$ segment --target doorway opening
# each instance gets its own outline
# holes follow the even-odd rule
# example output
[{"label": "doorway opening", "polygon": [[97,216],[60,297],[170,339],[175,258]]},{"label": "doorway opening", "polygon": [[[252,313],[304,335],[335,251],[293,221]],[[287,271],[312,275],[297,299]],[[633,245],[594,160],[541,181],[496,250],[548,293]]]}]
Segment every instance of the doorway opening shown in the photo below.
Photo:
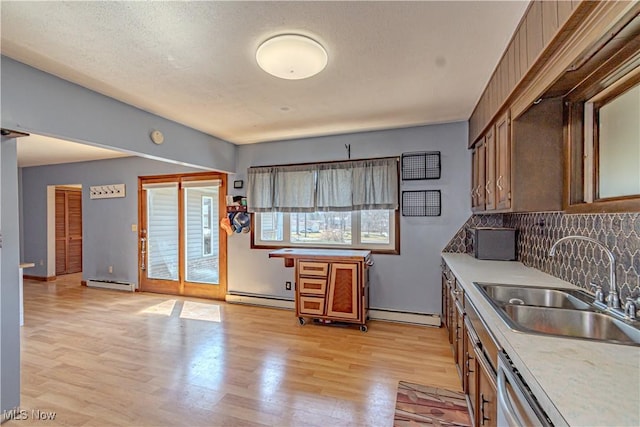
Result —
[{"label": "doorway opening", "polygon": [[139,178],[139,282],[141,291],[193,296],[224,300],[227,288],[226,235],[220,231],[219,223],[226,215],[226,174],[214,173],[199,173]]}]

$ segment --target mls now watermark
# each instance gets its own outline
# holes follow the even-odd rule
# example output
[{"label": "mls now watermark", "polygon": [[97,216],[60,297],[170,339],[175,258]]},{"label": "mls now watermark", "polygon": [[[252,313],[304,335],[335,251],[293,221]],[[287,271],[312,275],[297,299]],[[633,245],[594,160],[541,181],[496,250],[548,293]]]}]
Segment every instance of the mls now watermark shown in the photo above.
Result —
[{"label": "mls now watermark", "polygon": [[56,412],[50,411],[45,411],[38,409],[27,409],[18,407],[10,410],[5,410],[2,414],[2,421],[6,420],[23,421],[27,420],[46,421],[51,421],[55,420],[56,416]]}]

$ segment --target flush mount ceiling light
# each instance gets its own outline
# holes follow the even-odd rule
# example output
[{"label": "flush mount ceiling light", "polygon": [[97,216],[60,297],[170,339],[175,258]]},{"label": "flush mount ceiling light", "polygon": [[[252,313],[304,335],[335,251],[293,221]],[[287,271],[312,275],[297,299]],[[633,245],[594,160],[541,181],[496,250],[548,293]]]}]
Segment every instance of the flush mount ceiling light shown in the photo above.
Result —
[{"label": "flush mount ceiling light", "polygon": [[295,80],[307,78],[317,74],[325,68],[327,64],[328,58],[327,52],[319,43],[312,39],[305,36],[293,34],[282,34],[269,39],[262,43],[257,50],[256,55],[256,59],[259,66],[266,72],[274,76],[284,79]]}]

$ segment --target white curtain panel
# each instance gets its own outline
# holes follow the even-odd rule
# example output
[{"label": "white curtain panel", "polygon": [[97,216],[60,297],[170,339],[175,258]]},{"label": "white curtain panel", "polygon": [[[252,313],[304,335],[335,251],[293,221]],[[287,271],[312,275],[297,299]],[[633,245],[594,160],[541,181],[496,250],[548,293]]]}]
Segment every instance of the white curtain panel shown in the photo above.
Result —
[{"label": "white curtain panel", "polygon": [[273,211],[274,181],[274,167],[253,167],[248,169],[247,202],[247,207],[249,212],[269,212]]},{"label": "white curtain panel", "polygon": [[316,200],[317,211],[330,211],[334,212],[341,211],[352,211],[352,172],[349,164],[341,163],[328,163],[318,165],[317,189]]},{"label": "white curtain panel", "polygon": [[353,186],[352,199],[352,210],[369,210],[382,209],[395,210],[398,206],[398,161],[396,158],[378,159],[355,161],[352,167]]},{"label": "white curtain panel", "polygon": [[275,168],[273,209],[276,211],[281,212],[315,212],[315,193],[316,189],[315,185],[316,169],[315,165],[292,165],[294,166],[278,167]]},{"label": "white curtain panel", "polygon": [[248,169],[248,211],[253,212],[297,212],[370,210],[383,209],[395,210],[398,206],[398,158],[375,159],[285,166],[261,167],[253,167]]}]

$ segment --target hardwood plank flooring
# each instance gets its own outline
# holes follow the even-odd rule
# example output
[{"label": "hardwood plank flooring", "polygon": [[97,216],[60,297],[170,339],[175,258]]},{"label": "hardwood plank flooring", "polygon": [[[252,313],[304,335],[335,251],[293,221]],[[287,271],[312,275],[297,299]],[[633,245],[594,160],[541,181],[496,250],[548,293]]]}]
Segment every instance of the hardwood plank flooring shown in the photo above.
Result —
[{"label": "hardwood plank flooring", "polygon": [[53,282],[24,281],[25,324],[21,331],[22,378],[21,409],[26,410],[29,419],[9,421],[2,426],[45,425],[32,417],[32,410],[56,413],[53,425],[90,426],[392,426],[397,384],[399,380],[460,391],[459,382],[445,331],[441,329],[376,321],[370,321],[367,334],[354,328],[313,325],[299,326],[293,311],[229,304],[199,299],[144,293],[128,293],[80,286],[80,275],[66,275]]}]

